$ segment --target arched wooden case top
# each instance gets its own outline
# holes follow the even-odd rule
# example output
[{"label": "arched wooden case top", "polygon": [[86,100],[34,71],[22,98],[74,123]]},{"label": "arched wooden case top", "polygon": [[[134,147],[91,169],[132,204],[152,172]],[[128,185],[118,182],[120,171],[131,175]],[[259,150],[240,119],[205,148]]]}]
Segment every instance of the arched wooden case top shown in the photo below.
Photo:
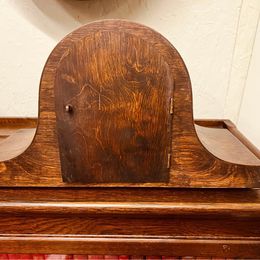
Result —
[{"label": "arched wooden case top", "polygon": [[59,143],[62,173],[65,182],[92,182],[97,183],[102,182],[167,182],[169,177],[169,158],[171,151],[171,131],[172,117],[170,108],[173,95],[174,77],[168,61],[160,51],[159,47],[152,43],[149,38],[145,38],[138,34],[138,31],[128,31],[125,25],[121,22],[116,30],[105,24],[101,27],[87,31],[83,37],[74,41],[63,56],[57,68],[55,84],[55,98],[57,122],[57,131]]},{"label": "arched wooden case top", "polygon": [[[17,142],[18,136],[12,137],[17,145],[9,146],[11,140],[2,144],[2,155],[0,146],[0,186],[95,187],[215,187],[260,187],[260,167],[259,152],[256,148],[254,154],[233,135],[235,128],[227,123],[210,127],[194,124],[192,105],[192,98],[190,77],[181,56],[167,39],[150,28],[133,22],[118,20],[104,20],[85,25],[66,36],[54,49],[50,55],[43,70],[40,86],[38,126],[33,141],[26,146]],[[29,130],[19,133],[29,138],[35,132]]]}]

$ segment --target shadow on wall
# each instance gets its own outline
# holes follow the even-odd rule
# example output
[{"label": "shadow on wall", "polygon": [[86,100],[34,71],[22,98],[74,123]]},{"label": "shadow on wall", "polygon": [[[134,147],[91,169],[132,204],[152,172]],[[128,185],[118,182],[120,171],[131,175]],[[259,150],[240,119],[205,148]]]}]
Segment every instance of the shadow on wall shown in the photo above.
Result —
[{"label": "shadow on wall", "polygon": [[36,27],[52,38],[57,41],[64,37],[64,36],[82,25],[92,21],[101,19],[112,18],[136,20],[135,17],[139,16],[143,9],[147,7],[147,0],[55,0],[51,1],[41,0],[24,0],[22,1],[13,1],[12,4],[19,14],[22,16]]}]

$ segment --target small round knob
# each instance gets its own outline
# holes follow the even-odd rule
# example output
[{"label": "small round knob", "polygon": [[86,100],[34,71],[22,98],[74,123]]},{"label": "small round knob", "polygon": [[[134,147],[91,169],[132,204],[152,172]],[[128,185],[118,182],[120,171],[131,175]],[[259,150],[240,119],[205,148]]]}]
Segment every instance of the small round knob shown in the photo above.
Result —
[{"label": "small round knob", "polygon": [[73,109],[71,105],[69,104],[65,106],[65,111],[69,113],[70,111],[71,113]]}]

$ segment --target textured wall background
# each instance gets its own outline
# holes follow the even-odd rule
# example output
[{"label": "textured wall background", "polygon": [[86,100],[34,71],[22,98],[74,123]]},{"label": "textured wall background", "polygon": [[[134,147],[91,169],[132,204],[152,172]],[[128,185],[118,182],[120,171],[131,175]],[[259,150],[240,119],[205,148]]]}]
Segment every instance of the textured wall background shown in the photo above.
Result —
[{"label": "textured wall background", "polygon": [[237,124],[239,129],[254,142],[255,145],[260,148],[260,81],[259,77],[260,71],[260,27],[259,25],[254,43],[254,47],[250,61],[250,65],[248,69],[248,74],[245,87],[244,86],[243,99],[241,100],[241,104],[239,112],[239,116]]},{"label": "textured wall background", "polygon": [[183,57],[189,70],[193,85],[194,108],[195,118],[221,118],[228,117],[238,122],[241,105],[251,59],[259,16],[260,0],[90,0],[86,1],[68,0],[0,0],[0,29],[1,33],[0,44],[0,116],[36,116],[38,108],[38,87],[42,69],[49,54],[58,41],[71,31],[88,22],[99,19],[110,18],[122,18],[140,22],[153,28],[168,38],[179,51]]}]

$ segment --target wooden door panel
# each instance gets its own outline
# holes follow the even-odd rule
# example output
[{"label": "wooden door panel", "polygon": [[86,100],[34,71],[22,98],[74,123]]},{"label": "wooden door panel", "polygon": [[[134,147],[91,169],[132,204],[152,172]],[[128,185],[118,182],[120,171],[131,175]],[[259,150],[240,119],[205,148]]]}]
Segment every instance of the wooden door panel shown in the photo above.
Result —
[{"label": "wooden door panel", "polygon": [[55,85],[55,96],[58,134],[62,169],[64,181],[71,182],[96,183],[137,182],[143,183],[148,182],[167,182],[169,173],[168,159],[171,147],[171,128],[170,101],[173,91],[173,81],[170,71],[169,66],[162,57],[157,53],[156,48],[141,38],[129,33],[110,31],[93,32],[92,37],[84,38],[72,44],[60,63],[57,71]]}]

